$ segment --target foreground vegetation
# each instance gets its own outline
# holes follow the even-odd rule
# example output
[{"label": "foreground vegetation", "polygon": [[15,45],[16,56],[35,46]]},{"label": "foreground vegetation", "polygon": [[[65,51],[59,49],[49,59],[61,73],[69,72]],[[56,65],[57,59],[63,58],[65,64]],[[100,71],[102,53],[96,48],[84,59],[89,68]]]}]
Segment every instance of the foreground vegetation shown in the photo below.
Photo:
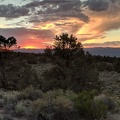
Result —
[{"label": "foreground vegetation", "polygon": [[[105,56],[93,56],[87,52],[84,51],[81,43],[77,42],[77,38],[71,35],[64,33],[59,36],[55,36],[55,42],[53,47],[46,47],[44,54],[22,53],[17,53],[6,49],[7,44],[6,39],[0,38],[0,44],[1,48],[0,57],[0,85],[1,89],[0,94],[0,106],[4,111],[4,113],[19,117],[24,117],[25,119],[38,120],[80,120],[82,119],[87,120],[91,120],[98,119],[96,120],[106,119],[109,113],[119,112],[120,98],[119,91],[120,83],[119,85],[120,77],[119,73],[120,71],[120,58]],[[10,44],[11,46],[16,44],[16,40],[14,43]],[[7,119],[5,118],[1,118],[2,120]],[[4,40],[6,44],[4,45]]]},{"label": "foreground vegetation", "polygon": [[3,108],[4,108],[5,113],[10,114],[13,116],[21,117],[25,117],[26,119],[37,120],[79,120],[83,118],[85,118],[87,120],[91,120],[105,118],[107,114],[108,111],[112,111],[115,110],[115,106],[116,104],[111,97],[109,97],[105,95],[100,95],[94,90],[87,92],[89,91],[84,91],[77,94],[70,90],[64,91],[62,89],[50,91],[44,93],[39,89],[34,89],[31,85],[30,87],[25,89],[21,91],[10,91],[6,92],[2,91],[0,93],[0,107]]}]

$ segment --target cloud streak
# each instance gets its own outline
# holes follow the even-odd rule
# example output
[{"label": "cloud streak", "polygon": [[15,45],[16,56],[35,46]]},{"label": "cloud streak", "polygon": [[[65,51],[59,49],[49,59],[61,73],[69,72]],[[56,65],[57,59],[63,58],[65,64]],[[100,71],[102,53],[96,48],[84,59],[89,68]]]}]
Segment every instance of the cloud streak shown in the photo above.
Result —
[{"label": "cloud streak", "polygon": [[107,47],[105,46],[110,47],[114,47],[112,46],[116,47],[120,47],[120,41],[109,41],[111,42],[98,43],[88,43],[84,44],[84,46],[89,47]]}]

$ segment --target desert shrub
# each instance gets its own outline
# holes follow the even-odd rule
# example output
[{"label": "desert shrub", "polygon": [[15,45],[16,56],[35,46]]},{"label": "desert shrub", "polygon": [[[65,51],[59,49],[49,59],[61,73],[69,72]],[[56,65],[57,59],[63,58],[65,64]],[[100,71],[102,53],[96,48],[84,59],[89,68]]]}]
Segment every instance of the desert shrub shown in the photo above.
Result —
[{"label": "desert shrub", "polygon": [[96,89],[100,90],[101,88],[101,81],[99,81],[99,74],[97,70],[96,71],[93,65],[90,65],[83,60],[77,60],[77,62],[73,63],[74,64],[69,67],[63,66],[57,66],[48,71],[45,71],[43,74],[43,80],[44,78],[43,87],[43,91],[45,91],[57,89],[72,90],[76,92],[78,92],[84,90]]},{"label": "desert shrub", "polygon": [[32,113],[35,119],[38,120],[41,118],[41,119],[54,120],[63,120],[61,119],[67,120],[73,117],[72,116],[71,114],[73,110],[73,106],[71,101],[70,100],[65,98],[66,97],[57,97],[57,98],[52,100],[52,101],[42,99],[38,99],[38,100],[33,102],[32,107]]},{"label": "desert shrub", "polygon": [[96,94],[96,92],[94,91],[89,92],[85,91],[83,92],[78,94],[78,96],[74,102],[75,104],[76,109],[77,109],[80,116],[88,120],[98,119],[96,120],[98,120],[104,117],[105,117],[107,109],[107,106],[103,103],[99,101],[94,102],[94,97]]},{"label": "desert shrub", "polygon": [[3,90],[0,90],[0,107],[1,109],[4,105],[4,102],[3,97],[5,93]]},{"label": "desert shrub", "polygon": [[17,97],[19,94],[19,92],[15,91],[9,91],[5,93],[3,97],[4,103],[6,104],[10,104],[17,103],[18,100]]},{"label": "desert shrub", "polygon": [[18,99],[23,99],[34,100],[42,97],[43,95],[42,91],[40,89],[36,89],[32,86],[30,86],[21,91],[19,95],[18,96],[17,95]]},{"label": "desert shrub", "polygon": [[0,108],[4,107],[4,100],[2,99],[0,99]]},{"label": "desert shrub", "polygon": [[[78,118],[77,113],[74,108],[74,103],[73,105],[72,99],[76,99],[73,97],[77,97],[75,96],[77,95],[70,91],[64,92],[62,91],[64,90],[55,90],[57,91],[53,90],[55,91],[50,91],[44,94],[43,97],[43,98],[33,101],[33,103],[31,105],[31,112],[29,116],[30,116],[37,120],[43,119],[50,120],[72,120],[76,119],[77,120],[79,117]],[[71,93],[72,97],[70,99],[70,95]]]},{"label": "desert shrub", "polygon": [[68,120],[72,119],[71,120],[76,116],[71,116],[76,114],[74,114],[75,110],[74,112],[73,102],[65,97],[61,96],[61,97],[58,96],[57,98],[53,100],[54,106],[54,110],[55,112],[53,118],[56,120],[56,119],[60,120],[65,119],[63,120],[67,120],[70,119]]},{"label": "desert shrub", "polygon": [[43,97],[48,100],[57,99],[55,98],[59,96],[62,97],[63,96],[67,98],[67,99],[74,100],[77,96],[77,94],[70,90],[64,91],[61,89],[57,89],[59,90],[54,90],[46,92],[43,96]]},{"label": "desert shrub", "polygon": [[5,115],[2,117],[0,117],[0,120],[13,120],[12,116],[10,115]]},{"label": "desert shrub", "polygon": [[5,93],[3,90],[0,90],[0,99],[3,99],[3,97]]},{"label": "desert shrub", "polygon": [[31,103],[31,101],[26,100],[28,101],[24,100],[26,101],[21,101],[16,104],[15,109],[15,115],[20,117],[25,116],[27,116],[29,113],[29,107]]},{"label": "desert shrub", "polygon": [[114,67],[112,63],[104,62],[100,62],[96,64],[98,70],[101,71],[107,71],[105,70],[109,71],[113,71],[114,69]]},{"label": "desert shrub", "polygon": [[18,98],[17,97],[19,93],[20,92],[14,91],[8,91],[8,93],[7,91],[3,97],[5,110],[6,113],[10,113],[13,114],[15,109],[16,103],[17,105]]},{"label": "desert shrub", "polygon": [[25,56],[24,60],[25,58],[27,62],[29,64],[37,64],[38,62],[36,54],[32,53],[26,53]]},{"label": "desert shrub", "polygon": [[119,74],[120,72],[120,59],[118,59],[114,64],[115,72],[116,70]]},{"label": "desert shrub", "polygon": [[114,110],[115,108],[115,102],[112,100],[113,99],[108,96],[104,94],[102,94],[98,96],[95,96],[94,101],[97,102],[95,101],[101,102],[106,105],[109,110]]},{"label": "desert shrub", "polygon": [[11,103],[4,105],[5,114],[6,112],[8,115],[8,113],[12,115],[14,114],[16,103]]},{"label": "desert shrub", "polygon": [[[20,90],[24,89],[29,86],[32,85],[36,87],[38,85],[37,82],[38,80],[36,72],[32,69],[31,65],[30,65],[24,60],[20,60],[18,56],[15,60],[15,57],[14,60],[10,61],[6,61],[4,64],[4,70],[3,68],[4,72],[3,70],[4,74],[3,73],[4,77],[4,89],[11,90]],[[1,80],[1,77],[0,79],[0,85],[2,88],[3,84]],[[1,76],[1,73],[0,75]]]},{"label": "desert shrub", "polygon": [[74,92],[70,90],[66,90],[68,91],[65,91],[65,97],[73,101],[77,98],[77,94]]}]

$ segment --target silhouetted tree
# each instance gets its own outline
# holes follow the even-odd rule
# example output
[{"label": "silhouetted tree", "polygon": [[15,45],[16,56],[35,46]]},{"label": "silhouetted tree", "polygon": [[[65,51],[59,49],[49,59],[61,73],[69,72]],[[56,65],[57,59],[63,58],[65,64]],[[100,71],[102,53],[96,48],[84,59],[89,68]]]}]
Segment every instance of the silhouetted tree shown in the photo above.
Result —
[{"label": "silhouetted tree", "polygon": [[84,52],[83,47],[81,43],[82,42],[77,42],[77,38],[72,35],[69,36],[67,33],[63,33],[59,36],[57,36],[53,39],[55,39],[55,42],[52,50],[53,50],[54,55],[59,59],[60,58],[66,61],[66,66],[69,66],[71,61],[75,58],[75,57],[84,55]]},{"label": "silhouetted tree", "polygon": [[1,35],[0,38],[0,49],[3,50],[7,49],[11,47],[12,47],[12,46],[17,44],[16,39],[14,37],[10,37],[7,39]]},{"label": "silhouetted tree", "polygon": [[77,92],[88,89],[96,89],[100,90],[100,84],[98,77],[99,75],[97,70],[96,70],[91,58],[91,55],[87,53],[84,52],[82,44],[79,42],[77,42],[77,38],[72,35],[69,36],[67,33],[63,33],[62,35],[58,36],[55,37],[55,42],[52,50],[53,54],[53,57],[56,64],[55,65],[50,71],[47,71],[43,74],[44,78],[43,88],[45,91],[53,89],[62,89],[66,90],[67,89],[71,89]]},{"label": "silhouetted tree", "polygon": [[1,74],[0,79],[2,81],[0,81],[2,85],[3,88],[6,88],[6,81],[5,83],[6,79],[4,68],[4,64],[7,53],[8,51],[9,53],[9,48],[17,44],[16,39],[14,37],[10,37],[7,39],[1,35],[0,38],[0,70]]}]

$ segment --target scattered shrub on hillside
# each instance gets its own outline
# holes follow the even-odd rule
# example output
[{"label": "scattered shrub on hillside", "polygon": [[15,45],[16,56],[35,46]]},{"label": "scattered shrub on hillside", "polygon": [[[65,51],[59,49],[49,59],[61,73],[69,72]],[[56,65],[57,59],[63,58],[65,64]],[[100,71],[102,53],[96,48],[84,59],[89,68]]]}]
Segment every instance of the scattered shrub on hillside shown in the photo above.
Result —
[{"label": "scattered shrub on hillside", "polygon": [[41,90],[40,89],[36,89],[32,86],[30,86],[22,90],[18,96],[19,99],[23,99],[34,100],[41,98],[42,98],[43,94]]},{"label": "scattered shrub on hillside", "polygon": [[113,71],[114,69],[114,67],[112,63],[104,62],[100,62],[96,64],[97,69],[100,71]]},{"label": "scattered shrub on hillside", "polygon": [[62,97],[63,96],[72,101],[76,99],[74,98],[77,98],[77,94],[70,90],[64,91],[62,89],[58,89],[58,90],[49,91],[47,92],[43,95],[44,99],[52,101],[54,99],[56,99],[56,97],[59,97],[57,96]]},{"label": "scattered shrub on hillside", "polygon": [[19,94],[19,92],[15,91],[8,91],[10,92],[6,92],[3,97],[4,103],[7,104],[12,104],[17,103],[18,99],[17,97]]},{"label": "scattered shrub on hillside", "polygon": [[18,99],[17,97],[19,93],[20,92],[14,91],[9,91],[5,93],[3,97],[4,102],[5,112],[8,113],[13,114],[14,113],[15,107],[17,103]]},{"label": "scattered shrub on hillside", "polygon": [[30,87],[23,90],[24,91],[16,92],[18,91],[5,92],[3,97],[5,110],[6,113],[9,113],[13,115],[21,117],[24,116],[28,118],[38,120],[42,119],[49,120],[79,120],[82,118],[86,119],[87,120],[91,120],[95,119],[99,120],[105,117],[106,117],[106,113],[110,110],[114,110],[115,106],[115,104],[112,100],[112,99],[105,95],[99,95],[97,94],[99,93],[94,90],[87,92],[89,91],[84,91],[80,93],[77,94],[72,91],[69,90],[65,91],[61,89],[57,90],[49,91],[45,93],[41,92],[41,90],[38,90],[31,86]]},{"label": "scattered shrub on hillside", "polygon": [[115,108],[115,103],[111,98],[104,94],[102,94],[98,96],[95,96],[94,101],[97,102],[95,101],[101,102],[105,104],[107,106],[108,110],[114,110]]},{"label": "scattered shrub on hillside", "polygon": [[72,101],[71,101],[65,97],[63,96],[59,96],[53,99],[38,99],[38,100],[33,102],[31,106],[32,113],[31,113],[33,117],[37,120],[41,119],[54,120],[73,120],[73,118],[77,116],[74,116],[74,113],[73,105]]},{"label": "scattered shrub on hillside", "polygon": [[30,105],[32,102],[33,101],[25,100],[23,101],[21,101],[16,104],[15,109],[15,115],[20,117],[24,116],[28,116],[30,111]]},{"label": "scattered shrub on hillside", "polygon": [[45,93],[44,92],[43,98],[41,98],[37,100],[33,101],[33,103],[31,105],[31,110],[30,108],[31,114],[30,112],[29,117],[31,117],[37,120],[41,119],[54,120],[69,120],[67,119],[72,120],[77,120],[80,118],[76,115],[78,115],[74,108],[74,105],[72,101],[77,97],[77,94],[76,94],[71,91],[65,91],[65,92],[62,90],[56,90],[52,91],[49,91]]},{"label": "scattered shrub on hillside", "polygon": [[76,100],[74,101],[76,109],[77,109],[80,116],[84,118],[86,118],[86,120],[91,120],[95,119],[100,120],[100,119],[105,117],[106,115],[107,109],[107,105],[106,105],[103,103],[99,101],[94,102],[94,98],[96,94],[94,91],[89,92],[85,91],[83,92],[78,94],[78,96]]},{"label": "scattered shrub on hillside", "polygon": [[115,72],[116,70],[119,74],[120,72],[120,59],[118,59],[114,64]]},{"label": "scattered shrub on hillside", "polygon": [[[4,89],[11,90],[20,90],[24,89],[29,86],[32,85],[35,87],[40,86],[36,83],[38,82],[38,78],[36,73],[28,63],[24,60],[19,60],[19,58],[15,58],[17,59],[14,59],[14,61],[6,61],[4,67],[5,65],[4,70],[4,75],[5,73],[4,77],[5,85],[6,88]],[[0,83],[0,87],[2,87],[3,86],[1,80]]]},{"label": "scattered shrub on hillside", "polygon": [[15,114],[18,116],[24,116],[26,111],[26,109],[23,102],[24,101],[20,101],[20,103],[19,101],[15,107]]},{"label": "scattered shrub on hillside", "polygon": [[0,99],[3,99],[3,97],[5,93],[4,91],[0,89]]},{"label": "scattered shrub on hillside", "polygon": [[43,90],[45,91],[57,89],[62,89],[66,90],[69,89],[74,91],[77,92],[84,90],[96,89],[99,90],[101,89],[101,81],[99,81],[99,74],[97,70],[95,69],[94,65],[91,64],[86,62],[86,60],[81,59],[77,59],[72,65],[68,67],[61,65],[62,66],[57,66],[48,71],[44,72],[43,77],[44,80],[43,85]]}]

